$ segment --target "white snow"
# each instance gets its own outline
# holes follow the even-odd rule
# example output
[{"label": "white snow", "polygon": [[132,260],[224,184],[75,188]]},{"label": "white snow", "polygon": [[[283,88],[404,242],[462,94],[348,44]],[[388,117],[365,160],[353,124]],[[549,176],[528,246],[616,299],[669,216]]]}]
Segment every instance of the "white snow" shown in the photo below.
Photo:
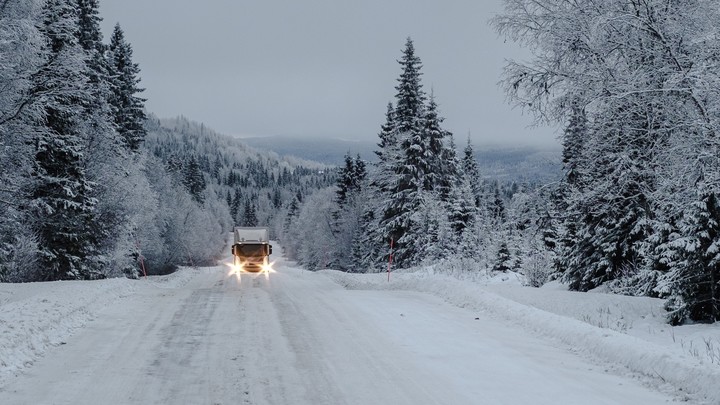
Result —
[{"label": "white snow", "polygon": [[720,324],[671,327],[664,322],[663,300],[643,297],[632,297],[609,294],[572,292],[555,282],[539,289],[521,286],[517,276],[511,273],[499,274],[492,278],[472,282],[434,273],[432,269],[425,268],[414,272],[392,273],[388,283],[387,274],[350,274],[327,270],[321,272],[351,290],[406,290],[432,294],[458,307],[472,309],[521,326],[528,331],[560,341],[570,350],[590,355],[597,360],[624,367],[628,370],[656,380],[655,385],[664,382],[684,391],[703,398],[713,404],[720,404],[720,387],[716,384],[720,379]]},{"label": "white snow", "polygon": [[449,277],[426,269],[411,273],[393,273],[389,283],[385,274],[355,275],[332,271],[308,272],[280,259],[276,264],[277,274],[230,276],[226,266],[181,270],[169,276],[144,279],[20,284],[0,284],[0,397],[3,404],[161,403],[346,404],[389,403],[395,404],[653,404],[683,400],[697,404],[720,404],[720,367],[714,357],[703,353],[705,341],[718,338],[720,329],[714,324],[671,328],[663,323],[661,301],[594,293],[571,293],[554,283],[539,290],[521,286],[516,275],[506,274],[490,279]]},{"label": "white snow", "polygon": [[89,322],[96,318],[100,311],[127,298],[135,295],[139,286],[143,285],[155,288],[176,288],[185,284],[194,275],[191,269],[181,269],[171,275],[138,280],[112,279],[91,282],[79,281],[70,281],[14,284],[0,283],[0,385],[9,377],[29,367],[47,351],[57,346],[65,344],[67,339]]}]

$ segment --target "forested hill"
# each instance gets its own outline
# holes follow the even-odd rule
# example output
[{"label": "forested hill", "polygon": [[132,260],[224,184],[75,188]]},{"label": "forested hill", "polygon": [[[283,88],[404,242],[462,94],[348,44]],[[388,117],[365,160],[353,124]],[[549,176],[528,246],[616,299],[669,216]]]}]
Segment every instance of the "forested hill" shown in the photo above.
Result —
[{"label": "forested hill", "polygon": [[193,122],[184,117],[165,119],[151,117],[146,124],[148,131],[146,147],[155,156],[163,160],[169,169],[181,172],[187,189],[198,198],[217,198],[226,204],[234,224],[243,226],[272,225],[280,219],[284,211],[294,198],[301,201],[315,190],[335,183],[336,170],[331,167],[320,163],[292,157],[280,157],[276,153],[264,151],[250,147],[239,139],[219,134],[200,123]]}]

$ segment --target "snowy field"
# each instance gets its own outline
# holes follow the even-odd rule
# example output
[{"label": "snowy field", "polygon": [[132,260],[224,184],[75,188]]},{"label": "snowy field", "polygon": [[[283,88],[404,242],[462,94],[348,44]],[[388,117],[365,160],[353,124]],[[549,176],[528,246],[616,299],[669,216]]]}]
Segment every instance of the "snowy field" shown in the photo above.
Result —
[{"label": "snowy field", "polygon": [[0,404],[186,403],[309,404],[650,404],[666,403],[716,404],[720,402],[719,326],[713,324],[670,327],[664,323],[661,300],[568,292],[555,283],[540,289],[522,287],[516,275],[462,281],[425,269],[411,273],[393,273],[389,283],[386,274],[354,275],[328,270],[312,274],[280,259],[271,275],[230,275],[226,266],[181,270],[173,275],[139,280],[116,280],[22,284],[0,284]]}]

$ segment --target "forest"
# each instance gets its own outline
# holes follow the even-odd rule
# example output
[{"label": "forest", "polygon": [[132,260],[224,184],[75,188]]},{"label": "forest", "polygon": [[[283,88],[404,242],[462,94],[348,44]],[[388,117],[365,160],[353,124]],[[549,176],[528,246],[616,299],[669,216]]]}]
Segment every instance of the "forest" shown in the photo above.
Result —
[{"label": "forest", "polygon": [[458,146],[452,134],[444,128],[439,100],[422,86],[422,63],[409,37],[400,55],[395,96],[380,119],[375,164],[348,154],[339,169],[258,151],[184,118],[160,119],[145,111],[138,65],[119,23],[106,44],[99,27],[98,0],[5,0],[0,7],[0,281],[12,282],[129,277],[170,272],[181,265],[205,265],[222,258],[226,236],[234,225],[267,225],[286,249],[285,254],[310,270],[332,268],[350,272],[378,272],[388,270],[429,266],[448,273],[515,272],[535,287],[557,278],[576,291],[596,291],[665,298],[669,323],[714,322],[720,319],[720,140],[720,45],[719,12],[713,1],[605,0],[504,0],[504,11],[490,22],[500,35],[525,47],[532,56],[525,61],[509,61],[501,83],[513,104],[535,116],[538,122],[562,125],[563,179],[546,184],[504,184],[480,172],[469,137]]},{"label": "forest", "polygon": [[49,0],[45,1],[5,1],[0,4],[0,198],[0,281],[14,282],[131,277],[172,272],[180,265],[193,266],[213,264],[225,255],[225,241],[233,226],[269,223],[276,209],[334,182],[334,172],[314,163],[280,157],[247,148],[237,140],[226,138],[184,118],[163,121],[145,112],[139,69],[120,25],[116,25],[108,44],[103,42],[97,0]]}]

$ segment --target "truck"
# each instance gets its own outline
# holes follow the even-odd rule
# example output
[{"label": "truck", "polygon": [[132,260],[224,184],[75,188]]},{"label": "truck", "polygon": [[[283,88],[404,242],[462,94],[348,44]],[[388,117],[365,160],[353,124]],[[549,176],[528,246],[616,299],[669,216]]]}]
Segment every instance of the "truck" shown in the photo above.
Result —
[{"label": "truck", "polygon": [[265,227],[234,227],[234,242],[232,246],[232,252],[234,259],[233,264],[242,271],[255,272],[266,271],[270,271],[270,256],[272,253],[272,246],[269,242],[269,229]]}]

